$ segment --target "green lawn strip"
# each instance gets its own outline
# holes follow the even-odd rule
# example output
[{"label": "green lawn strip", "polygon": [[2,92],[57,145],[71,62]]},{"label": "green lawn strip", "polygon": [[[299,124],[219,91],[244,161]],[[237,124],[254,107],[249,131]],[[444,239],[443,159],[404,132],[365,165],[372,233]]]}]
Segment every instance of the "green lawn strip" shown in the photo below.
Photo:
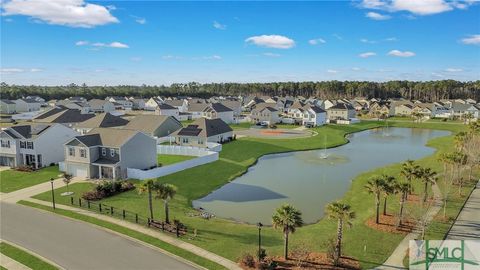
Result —
[{"label": "green lawn strip", "polygon": [[33,172],[22,172],[11,169],[0,172],[0,192],[7,193],[18,190],[45,182],[49,181],[52,178],[57,178],[60,173],[58,167],[59,166],[52,166],[43,168]]},{"label": "green lawn strip", "polygon": [[195,158],[195,156],[175,155],[170,155],[160,154],[162,155],[157,155],[157,162],[159,166],[165,166],[177,163]]},{"label": "green lawn strip", "polygon": [[[304,139],[292,140],[242,139],[223,145],[223,150],[220,154],[221,160],[159,178],[160,181],[175,184],[178,188],[177,196],[170,203],[171,217],[179,219],[191,229],[197,229],[198,238],[186,241],[235,261],[245,252],[255,253],[257,238],[257,230],[255,226],[238,223],[218,218],[207,220],[191,215],[196,212],[191,208],[191,201],[202,197],[242,174],[262,155],[272,153],[323,148],[325,136],[329,148],[347,143],[346,134],[384,125],[383,122],[364,122],[353,125],[330,125],[313,129],[320,135]],[[371,175],[386,173],[399,177],[400,163],[366,172],[353,179],[351,187],[342,199],[351,204],[357,216],[353,227],[345,232],[344,250],[346,255],[362,259],[361,264],[363,268],[371,268],[383,262],[393,251],[404,236],[400,234],[393,234],[377,231],[365,226],[365,221],[374,215],[373,196],[365,192],[364,185]],[[335,235],[336,222],[323,219],[317,223],[306,226],[298,230],[291,238],[291,249],[303,243],[310,243],[312,251],[325,251],[325,241]],[[137,191],[130,191],[100,201],[118,208],[136,212],[144,216],[148,215],[147,195],[139,195]],[[429,166],[440,173],[443,166],[436,161],[441,152],[450,151],[453,135],[430,140],[427,145],[437,149],[436,153],[418,161],[423,166]],[[280,255],[282,251],[282,234],[269,227],[262,229],[262,241],[269,255]],[[438,123],[405,123],[389,123],[389,126],[437,128]],[[163,204],[161,200],[154,200],[155,217],[163,220]],[[398,198],[393,196],[389,200],[388,209],[390,213],[398,213]],[[34,197],[43,200],[49,200],[50,196],[47,192]],[[446,129],[458,131],[457,125],[449,125]],[[417,191],[422,191],[421,183],[414,183]],[[407,209],[407,213],[414,212],[414,209]]]},{"label": "green lawn strip", "polygon": [[24,205],[56,213],[57,214],[97,225],[128,236],[134,238],[162,249],[199,265],[208,269],[226,269],[226,268],[216,263],[194,254],[190,252],[167,243],[153,237],[115,224],[92,217],[87,216],[70,211],[57,208],[55,211],[50,207],[26,201],[21,201],[17,203]]},{"label": "green lawn strip", "polygon": [[58,268],[44,261],[36,256],[29,253],[23,250],[11,245],[1,241],[0,246],[0,253],[1,253],[22,264],[34,270],[53,270]]},{"label": "green lawn strip", "polygon": [[7,269],[0,265],[0,270],[9,270]]}]

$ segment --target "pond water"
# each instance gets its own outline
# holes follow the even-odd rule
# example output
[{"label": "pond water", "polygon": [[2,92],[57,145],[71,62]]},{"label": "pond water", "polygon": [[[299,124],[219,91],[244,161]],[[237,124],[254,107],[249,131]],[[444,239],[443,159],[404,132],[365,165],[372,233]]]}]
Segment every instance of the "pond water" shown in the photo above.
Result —
[{"label": "pond water", "polygon": [[302,216],[305,223],[313,223],[322,218],[325,205],[335,200],[340,199],[349,188],[352,180],[361,173],[390,164],[404,161],[408,159],[417,159],[433,154],[435,149],[425,146],[428,140],[437,137],[449,135],[449,131],[403,128],[383,128],[369,130],[349,135],[350,143],[335,148],[267,155],[260,158],[255,166],[250,167],[247,173],[206,196],[193,202],[194,207],[202,207],[207,211],[220,217],[253,224],[259,222],[270,224],[273,211],[283,203],[290,203],[302,211]]}]

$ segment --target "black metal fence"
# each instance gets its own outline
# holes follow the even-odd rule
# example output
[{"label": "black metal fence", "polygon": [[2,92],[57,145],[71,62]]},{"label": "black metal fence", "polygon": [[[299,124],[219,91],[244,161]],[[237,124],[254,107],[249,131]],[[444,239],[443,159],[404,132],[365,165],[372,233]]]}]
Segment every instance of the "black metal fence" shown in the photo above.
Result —
[{"label": "black metal fence", "polygon": [[162,221],[156,221],[133,212],[123,209],[102,203],[94,201],[87,200],[79,198],[70,197],[71,205],[90,210],[90,211],[102,214],[111,216],[116,218],[121,219],[134,223],[158,229],[167,232],[176,234],[177,237],[187,234],[187,228],[182,223],[178,222],[174,222],[173,224],[169,224]]}]

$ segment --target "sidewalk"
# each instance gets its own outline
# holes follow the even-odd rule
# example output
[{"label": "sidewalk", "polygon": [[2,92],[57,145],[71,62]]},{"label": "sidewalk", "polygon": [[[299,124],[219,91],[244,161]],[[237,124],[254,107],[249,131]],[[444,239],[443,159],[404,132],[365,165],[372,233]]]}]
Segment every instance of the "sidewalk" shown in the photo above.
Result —
[{"label": "sidewalk", "polygon": [[446,240],[476,240],[480,239],[480,179],[475,188],[472,192],[448,234]]},{"label": "sidewalk", "polygon": [[9,270],[30,270],[32,269],[28,267],[9,257],[5,255],[0,253],[0,265],[5,268]]},{"label": "sidewalk", "polygon": [[[225,258],[179,239],[141,225],[122,220],[105,215],[100,214],[83,209],[59,204],[55,205],[59,209],[68,210],[83,215],[92,217],[118,225],[153,237],[161,240],[165,242],[191,252],[199,256],[203,257],[219,264],[229,269],[241,269],[236,263]],[[24,200],[47,206],[51,206],[50,202],[43,201],[31,198],[24,198]]]},{"label": "sidewalk", "polygon": [[[416,239],[420,236],[421,232],[420,228],[415,228],[411,233],[407,234],[390,256],[382,265],[375,268],[375,269],[380,270],[402,269],[406,269],[403,265],[403,260],[407,253],[409,246],[409,241]],[[437,184],[431,186],[434,194],[434,203],[432,207],[428,210],[426,219],[427,223],[431,221],[434,217],[440,210],[442,206],[442,195]]]}]

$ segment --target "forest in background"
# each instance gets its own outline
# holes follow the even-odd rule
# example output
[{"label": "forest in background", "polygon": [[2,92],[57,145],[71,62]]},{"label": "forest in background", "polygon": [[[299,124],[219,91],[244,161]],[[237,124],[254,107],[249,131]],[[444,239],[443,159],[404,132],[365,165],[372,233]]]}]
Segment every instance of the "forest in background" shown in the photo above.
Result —
[{"label": "forest in background", "polygon": [[194,97],[229,96],[247,95],[268,96],[293,96],[314,97],[325,99],[352,98],[356,97],[379,98],[396,98],[417,99],[427,101],[433,101],[442,99],[469,98],[480,101],[480,80],[467,82],[450,80],[421,82],[413,81],[396,81],[380,82],[358,81],[331,81],[309,82],[283,82],[261,83],[212,83],[202,84],[194,82],[188,83],[176,83],[169,86],[162,85],[158,86],[143,85],[139,86],[124,85],[112,86],[92,86],[71,84],[64,86],[9,85],[5,83],[0,84],[1,99],[15,99],[30,95],[37,95],[47,99],[62,99],[74,96],[82,96],[88,99],[97,98],[103,99],[108,96],[131,96],[145,98],[156,96],[190,96]]}]

